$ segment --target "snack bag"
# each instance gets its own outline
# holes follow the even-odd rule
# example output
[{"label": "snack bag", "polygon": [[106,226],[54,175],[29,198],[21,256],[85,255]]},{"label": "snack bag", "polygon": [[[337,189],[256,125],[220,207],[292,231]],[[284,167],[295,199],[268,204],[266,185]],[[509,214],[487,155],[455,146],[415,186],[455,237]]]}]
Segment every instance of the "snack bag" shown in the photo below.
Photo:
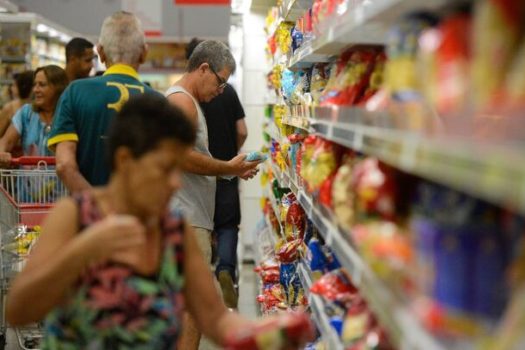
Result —
[{"label": "snack bag", "polygon": [[488,0],[476,2],[473,30],[474,36],[473,49],[472,75],[474,92],[474,104],[477,109],[484,109],[500,102],[498,98],[501,94],[506,73],[510,67],[511,61],[518,49],[519,41],[523,33],[522,23],[525,16],[525,2],[520,0]]},{"label": "snack bag", "polygon": [[290,231],[290,236],[295,239],[299,238],[300,239],[304,239],[305,230],[306,226],[305,219],[306,215],[301,205],[295,200],[288,209],[286,216],[285,225]]},{"label": "snack bag", "polygon": [[315,294],[322,296],[328,300],[339,303],[344,305],[352,300],[357,295],[358,291],[345,273],[341,270],[335,270],[328,273],[312,284],[310,291]]},{"label": "snack bag", "polygon": [[421,36],[420,47],[421,76],[425,78],[420,84],[427,100],[431,104],[441,113],[445,114],[460,111],[466,107],[469,88],[469,71],[471,56],[470,50],[471,28],[471,19],[469,14],[460,13],[447,18],[435,29],[426,30]]},{"label": "snack bag", "polygon": [[369,99],[380,89],[383,83],[383,79],[385,66],[386,62],[386,56],[384,52],[380,52],[375,58],[373,68],[368,80],[368,83],[361,97],[358,99],[357,104],[362,106],[366,104]]},{"label": "snack bag", "polygon": [[356,162],[356,157],[354,153],[350,152],[343,157],[343,163],[338,169],[333,182],[332,189],[332,207],[340,225],[345,229],[349,230],[355,221],[355,196],[352,183],[354,163]]},{"label": "snack bag", "polygon": [[296,305],[298,300],[299,295],[299,291],[302,286],[296,271],[297,266],[295,262],[290,263],[282,263],[280,267],[280,280],[279,280],[285,299],[285,303],[286,307],[290,307]]},{"label": "snack bag", "polygon": [[387,220],[394,220],[396,212],[397,188],[394,176],[395,176],[393,169],[373,158],[366,158],[356,164],[353,176],[353,186],[355,191],[356,201],[356,208],[359,214],[366,217],[379,215],[378,216]]}]

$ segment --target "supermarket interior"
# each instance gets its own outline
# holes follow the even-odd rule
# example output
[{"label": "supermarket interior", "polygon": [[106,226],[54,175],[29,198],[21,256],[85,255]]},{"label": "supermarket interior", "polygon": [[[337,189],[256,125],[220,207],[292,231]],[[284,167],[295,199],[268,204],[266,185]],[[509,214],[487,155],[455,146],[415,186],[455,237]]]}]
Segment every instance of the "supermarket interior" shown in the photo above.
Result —
[{"label": "supermarket interior", "polygon": [[[415,350],[525,350],[525,56],[525,0],[0,0],[0,195],[0,349],[196,349]],[[123,150],[129,141],[140,143],[140,125],[122,126],[122,140],[104,126],[96,144],[124,142],[108,159],[113,163],[104,182],[91,182],[81,163],[103,149],[84,149],[87,120],[66,119],[69,112],[85,118],[92,105],[79,102],[81,86],[94,102],[105,94],[120,93],[100,118],[120,119],[128,112],[125,102],[135,93],[154,90],[166,97],[137,110],[166,114],[164,103],[196,123],[187,123],[192,135],[176,135],[177,147],[186,147],[173,164],[185,171],[175,199],[169,208],[183,211],[186,220],[175,229],[158,212],[159,230],[190,232],[204,230],[214,259],[198,265],[177,249],[193,252],[195,242],[169,237],[140,250],[141,263],[125,265],[118,252],[81,267],[64,268],[69,247],[82,236],[49,233],[60,226],[52,218],[58,199],[97,186],[130,186],[122,214],[159,198],[168,203],[155,188],[138,189],[153,175],[130,170]],[[69,44],[74,37],[89,41],[88,73],[59,92],[47,120],[45,107],[37,107],[46,86],[56,86],[46,69],[44,86],[39,81],[40,67],[59,66],[69,75]],[[139,20],[145,49],[135,65],[113,58],[109,42],[123,52],[133,51],[102,36],[105,19],[122,10]],[[27,153],[22,107],[5,118],[7,107],[21,97],[18,76],[32,70],[32,93],[23,103],[32,104],[46,148],[44,153]],[[155,144],[136,152],[131,146],[126,150],[137,163],[164,149],[151,127],[144,128]],[[62,170],[69,144],[78,174],[87,186],[78,187]],[[121,211],[103,206],[105,196],[92,189],[100,221]],[[83,203],[75,196],[75,210],[74,232],[91,232],[82,217]],[[196,345],[186,341],[189,313],[203,335]],[[36,156],[34,163],[15,157],[13,134],[26,155]],[[230,165],[242,154],[243,171],[208,170]],[[180,294],[185,292],[189,312],[182,316]],[[156,263],[152,274],[135,267],[146,263]],[[211,228],[201,223],[211,205]],[[51,245],[51,237],[67,237],[67,243]],[[209,98],[202,97],[206,84],[215,84]],[[56,291],[46,292],[45,281],[58,284]],[[110,82],[120,74],[137,80]],[[168,129],[186,127],[174,125],[157,134],[167,140]],[[203,167],[183,165],[195,161],[197,152]],[[108,81],[103,88],[87,81]],[[180,278],[187,282],[187,291],[176,282]],[[94,277],[106,273],[94,287]],[[177,311],[165,317],[166,307]],[[40,294],[45,302],[31,302]],[[181,275],[169,273],[182,267]],[[38,260],[45,271],[38,273]]]}]

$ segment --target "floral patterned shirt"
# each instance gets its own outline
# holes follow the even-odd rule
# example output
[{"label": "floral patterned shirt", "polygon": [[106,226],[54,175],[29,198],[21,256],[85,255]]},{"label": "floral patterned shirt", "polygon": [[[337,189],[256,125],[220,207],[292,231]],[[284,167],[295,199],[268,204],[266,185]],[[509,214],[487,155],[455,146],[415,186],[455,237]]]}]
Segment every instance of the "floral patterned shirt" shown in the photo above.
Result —
[{"label": "floral patterned shirt", "polygon": [[[181,315],[184,305],[182,290],[184,284],[183,271],[183,221],[180,213],[168,213],[162,222],[163,251],[159,270],[152,276],[140,275],[124,264],[110,263],[91,269],[80,278],[73,294],[66,303],[55,308],[47,317],[44,324],[45,333],[42,348],[55,350],[82,349],[175,349],[181,325]],[[77,197],[79,207],[81,230],[102,218],[89,191]]]}]

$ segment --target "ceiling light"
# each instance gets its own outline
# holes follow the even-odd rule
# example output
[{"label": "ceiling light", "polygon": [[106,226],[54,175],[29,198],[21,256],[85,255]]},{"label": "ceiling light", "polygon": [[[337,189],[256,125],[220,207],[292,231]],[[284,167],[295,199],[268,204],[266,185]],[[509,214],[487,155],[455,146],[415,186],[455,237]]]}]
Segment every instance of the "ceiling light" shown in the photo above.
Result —
[{"label": "ceiling light", "polygon": [[0,13],[5,13],[9,11],[4,7],[0,7]]},{"label": "ceiling light", "polygon": [[49,27],[46,25],[41,23],[37,25],[37,28],[36,28],[39,33],[44,33],[48,31],[49,31]]},{"label": "ceiling light", "polygon": [[60,34],[54,29],[50,29],[49,32],[49,36],[52,37],[56,37]]},{"label": "ceiling light", "polygon": [[60,40],[66,43],[70,41],[71,40],[71,36],[70,36],[66,34],[61,34],[60,36]]}]

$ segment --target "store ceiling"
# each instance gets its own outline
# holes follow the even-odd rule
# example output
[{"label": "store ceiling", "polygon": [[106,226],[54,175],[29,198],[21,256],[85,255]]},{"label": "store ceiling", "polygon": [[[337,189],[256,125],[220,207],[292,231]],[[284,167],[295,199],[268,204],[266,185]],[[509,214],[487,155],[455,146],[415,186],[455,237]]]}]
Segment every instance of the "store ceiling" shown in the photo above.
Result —
[{"label": "store ceiling", "polygon": [[[162,1],[162,32],[167,41],[186,41],[193,37],[212,38],[223,40],[227,39],[230,26],[230,18],[231,10],[229,6],[176,6],[173,1]],[[90,37],[94,38],[98,37],[99,31],[104,18],[116,11],[121,9],[122,0],[92,0],[88,1],[82,0],[10,0],[14,4],[18,5],[21,11],[35,12],[74,31],[85,34]]]}]

